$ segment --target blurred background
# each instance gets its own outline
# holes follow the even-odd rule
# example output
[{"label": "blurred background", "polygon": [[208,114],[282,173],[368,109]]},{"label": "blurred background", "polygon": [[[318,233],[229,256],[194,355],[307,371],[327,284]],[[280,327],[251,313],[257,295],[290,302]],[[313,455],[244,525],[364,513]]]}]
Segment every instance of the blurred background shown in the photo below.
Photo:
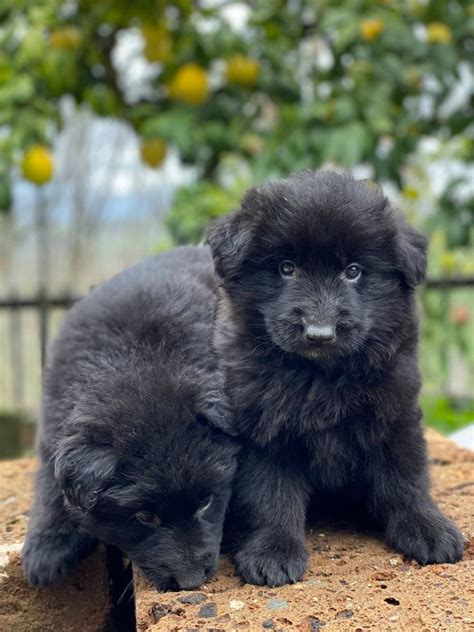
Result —
[{"label": "blurred background", "polygon": [[200,243],[207,221],[234,208],[248,185],[302,169],[329,166],[350,170],[357,178],[375,179],[430,239],[429,280],[419,295],[423,317],[421,355],[424,384],[422,401],[426,423],[448,433],[474,422],[472,379],[474,360],[473,298],[474,260],[472,249],[474,206],[473,116],[474,2],[464,0],[266,0],[261,2],[128,0],[0,0],[0,456],[8,458],[31,448],[40,395],[40,375],[46,341],[54,335],[66,308],[92,286],[143,257],[185,242]]}]

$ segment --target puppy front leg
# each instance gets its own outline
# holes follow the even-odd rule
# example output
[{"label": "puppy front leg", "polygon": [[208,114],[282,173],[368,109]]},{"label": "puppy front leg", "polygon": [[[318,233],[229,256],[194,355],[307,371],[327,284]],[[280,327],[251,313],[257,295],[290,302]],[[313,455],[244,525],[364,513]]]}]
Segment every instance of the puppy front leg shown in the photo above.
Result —
[{"label": "puppy front leg", "polygon": [[243,580],[249,583],[260,585],[278,586],[299,581],[306,570],[308,556],[304,543],[306,510],[309,497],[309,487],[304,477],[289,466],[279,463],[277,459],[270,454],[249,448],[243,457],[235,483],[231,515],[234,522],[235,544],[239,547],[235,557],[237,569]]},{"label": "puppy front leg", "polygon": [[410,432],[406,428],[395,437],[392,443],[377,452],[369,467],[369,507],[375,515],[383,524],[387,543],[397,551],[421,564],[446,563],[453,563],[462,559],[463,547],[463,537],[455,525],[442,514],[430,494],[425,442],[420,428]]},{"label": "puppy front leg", "polygon": [[35,498],[22,555],[22,562],[25,575],[31,585],[38,586],[45,586],[61,579],[69,573],[76,565],[95,545],[96,541],[73,524],[64,507],[64,499],[52,472],[52,465],[48,463],[42,463],[36,478]]}]

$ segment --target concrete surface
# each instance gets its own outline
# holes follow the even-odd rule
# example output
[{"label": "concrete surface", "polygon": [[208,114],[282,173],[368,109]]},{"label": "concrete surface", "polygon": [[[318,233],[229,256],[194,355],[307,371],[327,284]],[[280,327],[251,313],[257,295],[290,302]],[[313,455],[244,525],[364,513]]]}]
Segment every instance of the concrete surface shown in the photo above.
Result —
[{"label": "concrete surface", "polygon": [[191,593],[158,593],[136,573],[135,588],[137,627],[141,632],[176,631],[224,631],[257,630],[328,632],[337,630],[426,632],[448,630],[455,632],[474,630],[474,454],[458,448],[450,441],[433,432],[428,432],[434,494],[442,509],[455,520],[467,539],[463,562],[458,564],[421,567],[393,552],[376,536],[335,527],[315,529],[308,533],[307,544],[311,553],[309,567],[303,581],[290,586],[274,589],[241,584],[229,559],[223,559],[218,574],[198,591]]}]

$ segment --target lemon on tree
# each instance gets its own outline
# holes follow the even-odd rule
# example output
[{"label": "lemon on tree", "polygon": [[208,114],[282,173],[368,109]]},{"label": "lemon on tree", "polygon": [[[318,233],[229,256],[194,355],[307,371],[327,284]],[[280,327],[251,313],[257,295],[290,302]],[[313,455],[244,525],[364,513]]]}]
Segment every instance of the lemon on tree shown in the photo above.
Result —
[{"label": "lemon on tree", "polygon": [[208,76],[204,68],[196,64],[190,63],[180,67],[169,84],[169,94],[171,98],[185,103],[191,105],[200,105],[207,99],[209,91]]},{"label": "lemon on tree", "polygon": [[82,34],[80,29],[75,26],[71,25],[58,28],[52,31],[50,38],[51,45],[54,49],[66,51],[72,51],[78,49],[82,42]]},{"label": "lemon on tree", "polygon": [[162,24],[146,24],[141,27],[141,31],[145,44],[143,52],[146,59],[151,62],[160,62],[165,63],[170,60],[172,49],[172,40],[166,27]]},{"label": "lemon on tree", "polygon": [[375,18],[362,20],[360,24],[360,31],[362,38],[368,41],[372,41],[378,38],[384,30],[385,26],[383,20]]},{"label": "lemon on tree", "polygon": [[455,270],[456,266],[456,258],[453,253],[448,251],[442,254],[440,258],[440,264],[442,269],[446,272],[450,274]]},{"label": "lemon on tree", "polygon": [[54,166],[52,154],[49,148],[43,145],[34,145],[27,150],[24,155],[21,166],[23,176],[31,182],[37,185],[42,185],[48,182],[52,179],[54,168]]},{"label": "lemon on tree", "polygon": [[226,78],[229,83],[246,87],[252,87],[257,81],[260,71],[260,65],[257,60],[241,55],[236,55],[227,60],[226,73]]},{"label": "lemon on tree", "polygon": [[140,147],[140,154],[143,162],[153,168],[157,168],[162,164],[166,157],[167,151],[167,147],[164,141],[161,138],[156,137],[152,138],[149,138],[142,141]]},{"label": "lemon on tree", "polygon": [[452,41],[452,32],[449,26],[441,22],[432,22],[427,25],[426,33],[427,37],[427,41],[431,43],[448,44]]}]

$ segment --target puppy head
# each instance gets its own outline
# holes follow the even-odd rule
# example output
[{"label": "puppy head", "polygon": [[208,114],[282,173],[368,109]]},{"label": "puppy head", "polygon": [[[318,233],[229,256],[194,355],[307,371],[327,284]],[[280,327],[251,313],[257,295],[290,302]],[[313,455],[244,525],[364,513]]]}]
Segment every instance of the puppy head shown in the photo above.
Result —
[{"label": "puppy head", "polygon": [[287,179],[250,189],[237,212],[223,218],[211,228],[208,238],[215,264],[235,313],[240,314],[261,343],[265,341],[271,347],[321,362],[330,361],[362,351],[372,350],[374,357],[392,353],[402,327],[414,328],[408,308],[412,289],[424,279],[426,263],[426,239],[406,224],[404,219],[390,204],[379,187],[334,172],[320,171],[297,174]]},{"label": "puppy head", "polygon": [[73,414],[77,416],[69,425],[73,430],[59,442],[55,457],[55,476],[64,493],[67,508],[75,520],[92,535],[125,551],[159,590],[196,588],[213,574],[217,564],[224,518],[236,465],[237,448],[234,441],[215,427],[213,415],[217,413],[217,423],[222,422],[222,413],[213,398],[196,397],[171,383],[153,384],[151,392],[140,392],[139,377],[137,383],[102,384],[103,407],[94,395],[89,402],[82,401]]}]

